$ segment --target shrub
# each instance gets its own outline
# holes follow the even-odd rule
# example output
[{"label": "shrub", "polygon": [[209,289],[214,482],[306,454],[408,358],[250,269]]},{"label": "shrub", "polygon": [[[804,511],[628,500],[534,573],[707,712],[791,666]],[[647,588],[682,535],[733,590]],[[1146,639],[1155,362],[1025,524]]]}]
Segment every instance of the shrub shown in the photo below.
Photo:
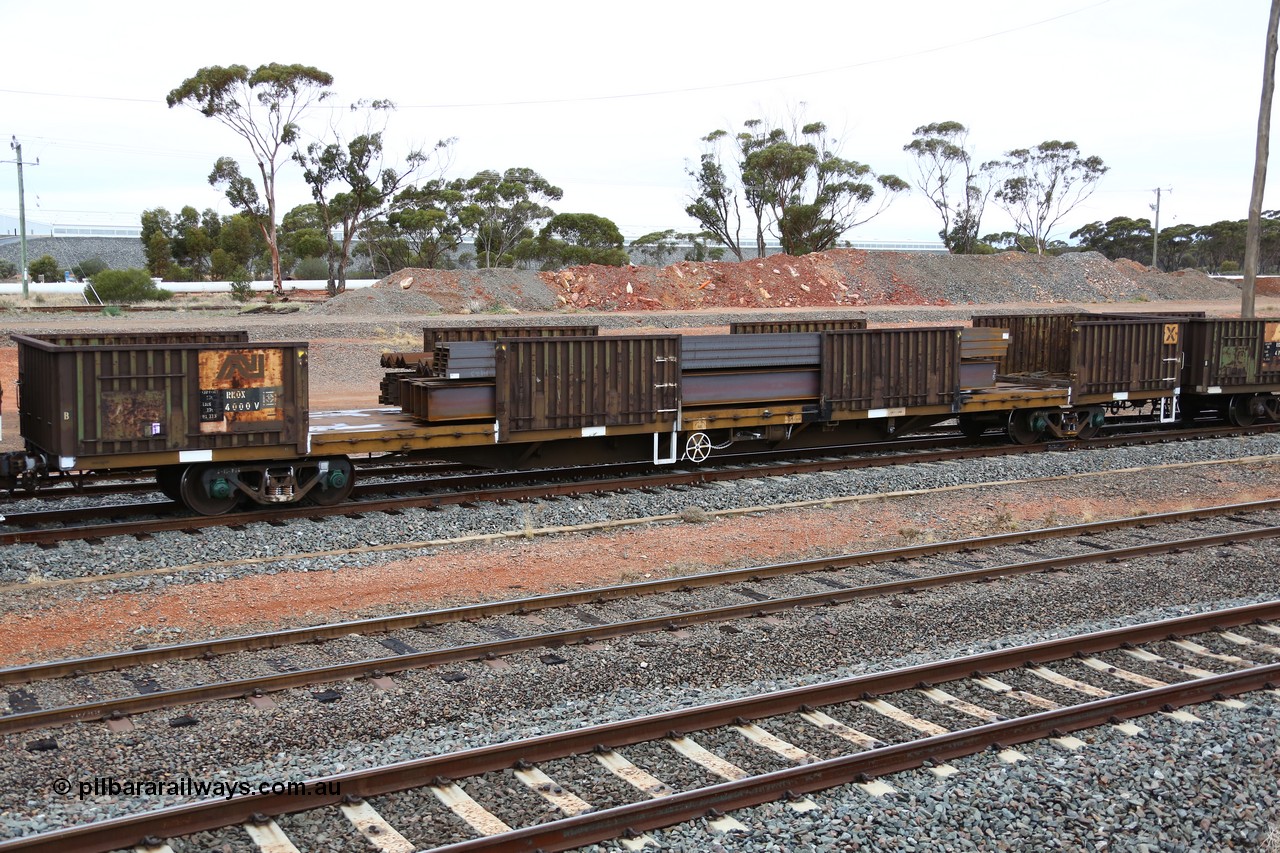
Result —
[{"label": "shrub", "polygon": [[18,270],[17,265],[8,260],[0,259],[0,279],[5,279],[17,276]]},{"label": "shrub", "polygon": [[99,258],[95,257],[86,260],[77,265],[72,267],[72,273],[79,279],[89,279],[101,272],[109,269],[109,265]]},{"label": "shrub", "polygon": [[39,281],[43,275],[43,281],[49,282],[60,281],[63,277],[62,270],[55,258],[47,254],[29,264],[29,274],[32,281]]},{"label": "shrub", "polygon": [[308,281],[317,280],[327,280],[329,275],[327,260],[317,257],[309,257],[299,261],[294,268],[293,275],[295,279]]},{"label": "shrub", "polygon": [[251,286],[253,280],[249,272],[242,266],[237,266],[232,270],[229,280],[233,299],[239,302],[247,302],[254,294]]},{"label": "shrub", "polygon": [[[158,287],[152,280],[146,269],[105,270],[92,277],[92,287],[103,301],[123,302],[162,301],[172,298],[172,292]],[[86,298],[92,297],[92,293],[87,286],[85,292]]]}]

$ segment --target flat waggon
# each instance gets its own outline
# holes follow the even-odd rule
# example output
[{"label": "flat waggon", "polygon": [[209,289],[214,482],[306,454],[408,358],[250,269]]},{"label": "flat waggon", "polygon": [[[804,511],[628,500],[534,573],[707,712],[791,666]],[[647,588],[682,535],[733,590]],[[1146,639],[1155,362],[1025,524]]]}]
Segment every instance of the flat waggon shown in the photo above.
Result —
[{"label": "flat waggon", "polygon": [[199,513],[218,515],[242,503],[341,502],[351,494],[355,456],[426,457],[492,466],[533,467],[617,460],[698,463],[731,446],[807,447],[881,440],[953,420],[968,436],[998,429],[1020,444],[1051,438],[1087,438],[1115,418],[1166,422],[1213,414],[1239,425],[1280,418],[1280,322],[1181,315],[1070,314],[976,315],[971,326],[868,328],[864,319],[739,324],[728,335],[601,335],[594,325],[500,326],[424,330],[424,351],[385,356],[379,408],[333,412],[308,411],[307,344],[251,342],[245,332],[14,336],[19,352],[19,420],[26,449],[0,456],[0,487],[33,488],[52,475],[91,471],[154,470],[159,489]]}]

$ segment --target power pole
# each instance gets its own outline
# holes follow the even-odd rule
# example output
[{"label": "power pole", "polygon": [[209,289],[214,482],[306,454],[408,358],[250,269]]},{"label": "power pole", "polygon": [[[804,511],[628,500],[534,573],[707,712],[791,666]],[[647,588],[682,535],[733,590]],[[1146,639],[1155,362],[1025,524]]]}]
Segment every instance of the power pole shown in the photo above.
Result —
[{"label": "power pole", "polygon": [[[11,149],[16,150],[16,161],[6,161],[17,163],[19,198],[20,250],[20,256],[23,299],[29,298],[29,278],[27,268],[26,233],[25,224],[25,206],[23,180],[23,171],[22,148],[14,135],[11,140]],[[39,165],[38,158],[35,165]]]},{"label": "power pole", "polygon": [[1156,204],[1149,207],[1154,210],[1155,214],[1153,232],[1153,243],[1152,268],[1158,270],[1158,245],[1159,223],[1161,196],[1162,192],[1172,193],[1172,188],[1157,188],[1152,191],[1156,194]]},{"label": "power pole", "polygon": [[1264,73],[1258,126],[1254,173],[1247,225],[1242,290],[1241,318],[1251,318],[1255,316],[1256,278],[1260,251],[1261,213],[1268,161],[1271,103],[1274,90],[1275,65],[1277,50],[1277,31],[1280,26],[1280,0],[1272,0],[1264,57]]}]

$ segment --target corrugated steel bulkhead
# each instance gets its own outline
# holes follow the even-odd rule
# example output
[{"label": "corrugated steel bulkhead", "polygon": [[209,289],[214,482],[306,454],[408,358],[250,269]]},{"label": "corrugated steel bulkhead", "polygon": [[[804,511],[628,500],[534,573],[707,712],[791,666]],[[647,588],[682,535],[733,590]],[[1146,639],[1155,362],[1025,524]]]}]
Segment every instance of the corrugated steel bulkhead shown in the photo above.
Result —
[{"label": "corrugated steel bulkhead", "polygon": [[308,420],[307,344],[299,343],[251,344],[243,333],[173,333],[95,336],[54,336],[52,341],[17,335],[23,436],[50,455],[76,457],[290,445],[300,453],[306,448]]},{"label": "corrugated steel bulkhead", "polygon": [[1184,389],[1206,392],[1209,388],[1262,390],[1269,385],[1274,391],[1280,384],[1280,322],[1261,319],[1192,319],[1185,324],[1185,363],[1182,383]]},{"label": "corrugated steel bulkhead", "polygon": [[871,329],[858,331],[828,332],[823,334],[823,366],[822,389],[824,407],[833,412],[863,411],[889,408],[956,405],[960,388],[960,327],[926,328]]},{"label": "corrugated steel bulkhead", "polygon": [[670,431],[677,418],[681,387],[680,336],[643,335],[500,340],[495,353],[497,395],[495,402],[500,441],[510,440],[514,434],[527,431],[560,430],[622,426],[643,426],[654,432]]},{"label": "corrugated steel bulkhead", "polygon": [[1170,391],[1179,385],[1182,360],[1182,327],[1186,321],[1171,317],[1117,319],[1082,316],[1076,324],[1071,337],[1072,390],[1075,397],[1122,393],[1135,394]]}]

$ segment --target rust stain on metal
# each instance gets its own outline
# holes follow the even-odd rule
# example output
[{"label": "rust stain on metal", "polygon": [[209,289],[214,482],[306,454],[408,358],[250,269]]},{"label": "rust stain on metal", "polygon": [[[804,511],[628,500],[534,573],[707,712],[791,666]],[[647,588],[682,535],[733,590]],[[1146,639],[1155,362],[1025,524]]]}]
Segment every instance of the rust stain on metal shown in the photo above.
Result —
[{"label": "rust stain on metal", "polygon": [[203,350],[199,354],[198,371],[201,400],[200,429],[202,433],[227,432],[233,422],[264,422],[280,420],[279,398],[284,386],[283,351],[276,349],[220,350]]}]

